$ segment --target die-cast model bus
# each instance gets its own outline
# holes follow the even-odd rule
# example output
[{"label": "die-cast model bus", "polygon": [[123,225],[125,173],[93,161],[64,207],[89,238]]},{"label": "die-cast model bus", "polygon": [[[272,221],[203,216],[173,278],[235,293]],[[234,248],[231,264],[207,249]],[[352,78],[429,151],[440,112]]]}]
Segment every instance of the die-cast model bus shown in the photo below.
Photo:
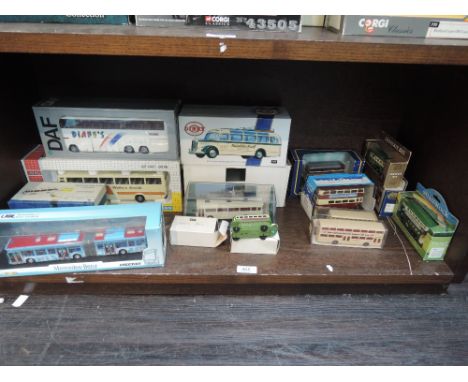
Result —
[{"label": "die-cast model bus", "polygon": [[229,199],[225,200],[221,199],[218,200],[214,199],[197,199],[196,206],[197,216],[204,217],[214,217],[218,219],[232,219],[236,216],[240,215],[263,214],[263,201],[258,199],[247,199],[241,200],[233,200]]},{"label": "die-cast model bus", "polygon": [[382,248],[383,246],[386,233],[386,229],[383,223],[378,221],[374,214],[369,211],[347,211],[341,210],[336,213],[330,209],[327,217],[321,218],[315,218],[313,221],[313,236],[312,241],[319,244],[356,247],[375,248]]},{"label": "die-cast model bus", "polygon": [[268,214],[254,215],[235,216],[232,221],[230,231],[232,240],[238,240],[244,238],[259,238],[264,240],[268,237],[273,237],[278,231],[278,225],[272,222],[270,217]]},{"label": "die-cast model bus", "polygon": [[321,161],[317,162],[307,162],[304,167],[302,175],[304,183],[306,181],[308,176],[313,175],[317,175],[335,173],[343,173],[345,170],[345,165],[340,161]]},{"label": "die-cast model bus", "polygon": [[389,159],[388,155],[382,150],[376,147],[372,147],[374,148],[369,149],[366,156],[366,163],[368,163],[378,174],[382,174],[384,170],[385,164],[385,160]]},{"label": "die-cast model bus", "polygon": [[[56,234],[57,233],[35,235],[17,236],[11,237],[5,246],[5,250],[8,261],[11,265],[29,264],[45,262],[71,260],[72,259],[76,260],[91,256],[123,255],[141,252],[147,247],[145,232],[143,227],[136,227],[134,228],[113,228],[96,232],[85,232],[81,231]],[[89,244],[94,242],[94,246]]]},{"label": "die-cast model bus", "polygon": [[321,187],[315,192],[314,197],[315,204],[318,206],[325,206],[345,208],[358,208],[364,199],[364,193],[365,191],[363,187],[355,186],[345,186],[341,187]]},{"label": "die-cast model bus", "polygon": [[167,198],[169,181],[167,172],[135,171],[124,173],[117,171],[98,171],[97,174],[91,174],[86,171],[66,171],[58,174],[58,182],[83,183],[95,183],[105,184],[107,189],[107,197],[110,202],[126,202],[135,201],[141,203],[147,200],[152,201],[156,201]]},{"label": "die-cast model bus", "polygon": [[399,218],[410,234],[418,243],[422,245],[424,240],[424,236],[429,232],[430,228],[439,226],[436,220],[432,217],[429,212],[416,201],[413,199],[408,197],[403,199],[397,212]]},{"label": "die-cast model bus", "polygon": [[64,117],[59,120],[60,127],[67,149],[72,152],[123,152],[131,154],[137,152],[143,154],[168,152],[169,148],[169,142],[166,127],[162,120],[147,119],[121,118],[70,117]]},{"label": "die-cast model bus", "polygon": [[209,130],[203,138],[199,140],[193,140],[189,153],[193,154],[202,159],[205,155],[210,158],[214,158],[220,155],[237,155],[246,158],[254,157],[258,159],[265,157],[278,157],[281,153],[281,138],[276,134],[270,131],[263,131],[243,128],[231,129],[215,129]]}]

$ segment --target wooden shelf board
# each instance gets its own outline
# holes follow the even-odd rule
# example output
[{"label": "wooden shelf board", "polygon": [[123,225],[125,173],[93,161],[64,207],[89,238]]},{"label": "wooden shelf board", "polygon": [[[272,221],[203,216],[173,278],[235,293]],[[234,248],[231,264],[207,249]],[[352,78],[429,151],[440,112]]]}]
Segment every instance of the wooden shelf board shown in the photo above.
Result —
[{"label": "wooden shelf board", "polygon": [[[214,249],[174,246],[168,246],[168,254],[165,267],[90,273],[53,275],[2,279],[0,283],[19,283],[29,282],[63,284],[67,282],[66,277],[74,277],[76,281],[88,284],[156,284],[168,286],[203,285],[208,289],[223,285],[240,285],[245,286],[280,285],[284,286],[314,284],[448,284],[454,275],[444,262],[423,262],[399,231],[399,235],[406,249],[406,254],[398,238],[391,227],[384,250],[345,248],[313,245],[309,244],[307,234],[308,219],[297,201],[290,201],[287,208],[278,208],[278,220],[281,238],[281,248],[277,255],[264,255],[230,254],[228,243],[224,243],[219,247]],[[236,273],[237,265],[256,266],[259,272],[255,275],[245,275]],[[167,229],[172,218],[167,215]]]},{"label": "wooden shelf board", "polygon": [[[29,24],[2,23],[0,27],[0,52],[19,53],[66,54],[111,55],[186,57],[291,60],[391,63],[468,65],[468,40],[454,40],[406,38],[346,37],[320,28],[306,27],[301,34],[283,33],[269,33],[249,31],[226,31],[210,28],[193,28],[182,29],[125,26],[93,25]],[[224,52],[220,52],[220,41],[227,46]],[[225,37],[233,34],[235,38]],[[206,37],[209,32],[213,37]]]}]

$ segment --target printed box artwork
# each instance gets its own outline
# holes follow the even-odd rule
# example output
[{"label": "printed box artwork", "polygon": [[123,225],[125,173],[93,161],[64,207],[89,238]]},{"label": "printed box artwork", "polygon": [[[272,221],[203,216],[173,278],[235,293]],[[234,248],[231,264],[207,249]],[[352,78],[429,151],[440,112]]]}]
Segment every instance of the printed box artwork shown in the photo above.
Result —
[{"label": "printed box artwork", "polygon": [[232,165],[249,166],[284,167],[287,163],[287,152],[291,119],[286,110],[282,108],[266,108],[238,106],[203,106],[188,105],[183,107],[179,117],[181,161],[183,165]]},{"label": "printed box artwork", "polygon": [[97,206],[4,210],[0,211],[0,245],[2,249],[0,256],[0,277],[26,276],[59,273],[79,272],[154,267],[164,266],[166,254],[166,242],[164,226],[164,218],[160,203],[149,203],[144,205],[129,205]]},{"label": "printed box artwork", "polygon": [[397,202],[392,218],[402,231],[416,250],[424,260],[443,260],[452,238],[458,225],[458,220],[454,215],[450,213],[444,199],[440,193],[433,189],[427,189],[418,182],[416,191],[409,191],[398,193]]},{"label": "printed box artwork", "polygon": [[140,203],[148,201],[160,201],[163,205],[163,211],[182,212],[182,187],[179,161],[126,160],[96,159],[72,159],[44,157],[44,152],[42,146],[38,146],[22,159],[23,168],[28,181],[33,182],[41,181],[98,184],[106,184],[107,192],[107,201],[112,204],[125,203]]},{"label": "printed box artwork", "polygon": [[120,100],[91,100],[87,101],[67,99],[62,100],[50,99],[39,103],[33,107],[36,122],[43,145],[47,156],[81,158],[96,158],[168,160],[178,160],[177,127],[176,113],[178,106],[176,101],[158,102],[144,100],[138,101]]},{"label": "printed box artwork", "polygon": [[184,27],[185,25],[186,15],[135,15],[135,22],[136,26],[145,26],[166,27]]},{"label": "printed box artwork", "polygon": [[29,23],[53,23],[76,24],[101,24],[124,25],[129,23],[129,17],[126,15],[0,15],[0,22]]},{"label": "printed box artwork", "polygon": [[86,184],[66,183],[44,182],[32,182],[26,184],[19,192],[8,201],[8,206],[13,209],[28,208],[66,207],[81,206],[88,206],[106,204],[106,187],[102,184]]},{"label": "printed box artwork", "polygon": [[270,184],[274,185],[276,196],[276,207],[284,207],[285,203],[287,188],[291,166],[289,164],[284,167],[266,167],[244,166],[225,166],[221,165],[217,166],[207,165],[183,165],[185,189],[190,182],[228,182],[243,183]]},{"label": "printed box artwork", "polygon": [[398,193],[406,190],[407,184],[407,180],[403,178],[399,187],[394,188],[390,188],[376,187],[376,211],[379,217],[385,217],[392,216],[396,203]]},{"label": "printed box artwork", "polygon": [[387,134],[383,133],[382,139],[366,139],[364,154],[366,163],[365,168],[366,174],[375,182],[386,188],[396,188],[400,186],[402,180],[411,156],[411,151],[410,151]]},{"label": "printed box artwork", "polygon": [[361,173],[364,165],[364,162],[358,154],[350,150],[328,150],[306,149],[290,149],[290,159],[293,167],[291,177],[289,192],[289,196],[299,196],[302,191],[305,182],[310,175],[318,175],[328,173]]},{"label": "printed box artwork", "polygon": [[302,28],[301,19],[301,15],[188,15],[186,18],[186,25],[213,27],[222,27],[230,30],[243,29],[278,32],[300,32]]}]

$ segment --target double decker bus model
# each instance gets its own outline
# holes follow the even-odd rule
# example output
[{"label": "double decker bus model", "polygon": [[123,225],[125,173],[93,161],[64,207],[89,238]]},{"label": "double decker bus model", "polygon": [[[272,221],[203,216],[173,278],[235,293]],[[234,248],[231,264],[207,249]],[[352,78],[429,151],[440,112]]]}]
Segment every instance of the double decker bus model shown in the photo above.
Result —
[{"label": "double decker bus model", "polygon": [[382,175],[384,170],[385,165],[385,161],[389,159],[388,155],[382,150],[380,148],[374,147],[367,152],[366,161],[379,175]]},{"label": "double decker bus model", "polygon": [[245,198],[240,200],[222,199],[217,200],[215,199],[197,199],[196,206],[197,216],[204,217],[213,217],[219,219],[232,219],[236,216],[242,215],[263,214],[263,200]]},{"label": "double decker bus model", "polygon": [[[5,247],[5,252],[10,265],[30,264],[44,262],[72,260],[76,260],[92,256],[122,255],[142,252],[147,246],[144,228],[140,227],[134,228],[113,228],[96,232],[87,232],[81,231],[75,232],[42,234],[38,235],[14,236],[10,238]],[[95,244],[90,245],[91,242]]]},{"label": "double decker bus model", "polygon": [[189,153],[194,154],[201,159],[206,156],[209,158],[215,158],[219,155],[233,155],[248,158],[254,157],[258,159],[265,157],[279,157],[281,154],[281,138],[272,131],[267,131],[243,128],[229,129],[212,129],[207,132],[202,140],[193,139]]},{"label": "double decker bus model", "polygon": [[344,186],[340,187],[321,187],[317,189],[314,195],[314,201],[317,206],[325,206],[345,208],[359,208],[364,199],[364,195],[365,191],[363,187],[355,186]]},{"label": "double decker bus model", "polygon": [[107,189],[107,197],[110,202],[126,202],[135,201],[141,203],[147,201],[159,201],[168,197],[168,191],[169,181],[167,172],[135,171],[124,173],[117,171],[98,171],[97,174],[91,174],[86,171],[66,171],[58,175],[58,182],[105,184]]},{"label": "double decker bus model", "polygon": [[169,143],[167,131],[164,121],[152,119],[118,118],[76,117],[64,117],[58,120],[67,150],[75,153],[82,152],[119,152],[131,154],[137,152],[141,154],[162,153],[169,151]]},{"label": "double decker bus model", "polygon": [[272,222],[270,216],[267,214],[262,214],[260,215],[251,215],[235,216],[232,221],[230,231],[232,240],[238,240],[244,238],[259,238],[264,240],[268,237],[273,237],[278,231],[278,225]]}]

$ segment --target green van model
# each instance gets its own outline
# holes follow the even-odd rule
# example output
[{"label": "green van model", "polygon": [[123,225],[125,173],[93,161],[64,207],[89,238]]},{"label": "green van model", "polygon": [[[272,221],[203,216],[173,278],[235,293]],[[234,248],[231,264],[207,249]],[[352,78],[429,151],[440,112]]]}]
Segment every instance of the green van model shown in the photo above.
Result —
[{"label": "green van model", "polygon": [[270,217],[267,213],[261,215],[249,215],[237,216],[233,218],[231,225],[230,233],[233,240],[238,240],[242,238],[259,238],[264,240],[268,237],[273,237],[278,231],[278,225],[272,222]]}]

